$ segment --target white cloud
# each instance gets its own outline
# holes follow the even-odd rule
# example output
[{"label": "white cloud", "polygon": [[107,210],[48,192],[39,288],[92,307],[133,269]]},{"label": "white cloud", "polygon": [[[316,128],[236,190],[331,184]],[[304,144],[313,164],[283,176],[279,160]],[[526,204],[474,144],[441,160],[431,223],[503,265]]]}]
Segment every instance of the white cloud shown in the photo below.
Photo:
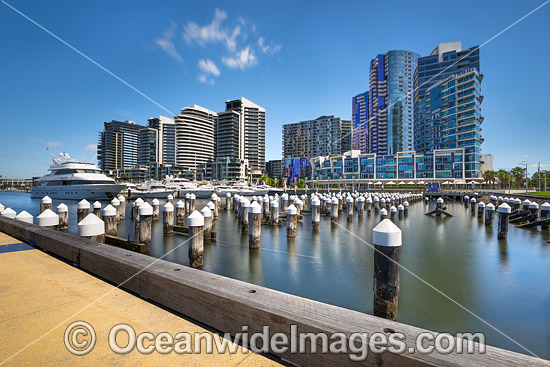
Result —
[{"label": "white cloud", "polygon": [[165,32],[162,38],[159,38],[154,41],[160,46],[166,53],[179,62],[183,62],[183,57],[179,53],[174,45],[173,41],[177,27],[176,23],[172,23],[168,29]]},{"label": "white cloud", "polygon": [[198,64],[200,69],[207,74],[209,74],[213,75],[217,77],[221,74],[220,71],[216,65],[212,60],[208,59],[201,59]]},{"label": "white cloud", "polygon": [[97,150],[98,146],[95,144],[90,144],[86,146],[86,150],[94,151]]},{"label": "white cloud", "polygon": [[197,76],[199,77],[198,78],[199,82],[206,84],[208,84],[213,85],[215,82],[213,78],[209,78],[207,74],[201,74]]},{"label": "white cloud", "polygon": [[271,43],[268,46],[265,42],[265,39],[261,36],[258,40],[258,46],[261,51],[265,54],[274,54],[278,52],[282,49],[282,45],[275,44]]},{"label": "white cloud", "polygon": [[230,36],[228,30],[221,27],[221,23],[228,17],[225,11],[216,8],[214,18],[211,23],[200,27],[197,23],[189,22],[185,25],[183,35],[186,42],[190,44],[195,43],[202,45],[224,41]]},{"label": "white cloud", "polygon": [[47,146],[54,147],[56,147],[62,145],[62,143],[57,141],[45,141],[41,139],[41,143]]},{"label": "white cloud", "polygon": [[258,61],[256,56],[251,48],[248,45],[246,48],[236,53],[235,57],[223,57],[222,60],[225,65],[230,68],[243,70],[249,67],[256,65]]}]

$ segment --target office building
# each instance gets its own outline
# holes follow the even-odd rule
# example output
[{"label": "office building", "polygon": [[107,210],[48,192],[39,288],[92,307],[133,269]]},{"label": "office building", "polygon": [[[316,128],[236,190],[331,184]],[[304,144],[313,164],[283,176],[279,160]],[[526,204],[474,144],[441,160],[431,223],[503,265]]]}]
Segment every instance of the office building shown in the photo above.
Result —
[{"label": "office building", "polygon": [[414,146],[414,116],[413,95],[414,73],[419,55],[410,51],[394,50],[379,55],[371,61],[369,75],[369,92],[368,153],[393,154],[400,151],[412,150]]},{"label": "office building", "polygon": [[480,176],[481,153],[481,145],[483,141],[481,134],[481,124],[483,120],[480,107],[483,100],[481,93],[481,84],[483,76],[480,72],[480,58],[478,46],[462,51],[460,42],[453,42],[438,45],[428,56],[419,58],[418,67],[415,73],[415,91],[414,95],[415,107],[415,117],[414,134],[415,150],[420,153],[427,153],[435,150],[446,149],[464,149],[465,178],[476,178]]},{"label": "office building", "polygon": [[368,122],[369,116],[369,92],[367,91],[352,98],[352,111],[353,145],[353,150],[359,150],[363,153],[368,153],[368,130],[369,126]]},{"label": "office building", "polygon": [[334,154],[340,154],[351,149],[352,135],[352,124],[350,120],[343,120],[332,115],[330,116],[322,116],[314,120],[302,121],[297,123],[283,124],[283,158],[306,157],[310,157]]},{"label": "office building", "polygon": [[147,166],[150,165],[155,165],[159,162],[158,137],[158,130],[148,127],[144,127],[139,130],[138,147],[138,164]]},{"label": "office building", "polygon": [[132,167],[138,164],[139,160],[139,142],[140,130],[145,127],[137,124],[133,121],[118,121],[114,120],[109,122],[104,122],[104,130],[99,133],[98,151],[97,155],[98,165],[102,171],[107,172],[127,167]]},{"label": "office building", "polygon": [[266,162],[266,172],[269,178],[280,179],[282,176],[282,162],[279,158],[279,160],[271,160]]},{"label": "office building", "polygon": [[175,158],[176,166],[181,169],[184,173],[190,174],[196,171],[198,166],[213,161],[215,152],[215,126],[217,117],[217,113],[197,105],[192,105],[181,109],[181,115],[174,116],[175,130],[175,147],[176,151]]},{"label": "office building", "polygon": [[154,129],[158,132],[157,154],[157,161],[159,164],[170,165],[176,165],[176,129],[174,120],[164,116],[160,116],[157,118],[148,118],[148,127]]}]

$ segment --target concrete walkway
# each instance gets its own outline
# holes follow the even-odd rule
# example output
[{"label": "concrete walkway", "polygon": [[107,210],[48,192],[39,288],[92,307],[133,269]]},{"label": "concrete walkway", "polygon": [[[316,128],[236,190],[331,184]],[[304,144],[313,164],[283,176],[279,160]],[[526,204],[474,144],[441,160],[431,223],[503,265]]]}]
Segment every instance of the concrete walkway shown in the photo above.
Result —
[{"label": "concrete walkway", "polygon": [[[136,333],[150,332],[156,335],[162,331],[175,335],[179,332],[208,332],[206,329],[98,279],[45,253],[0,232],[0,366],[59,366],[63,365],[106,366],[176,365],[193,366],[280,366],[277,362],[251,352],[244,354],[239,346],[237,354],[217,354],[215,346],[212,354],[177,354],[173,352],[165,355],[155,352],[146,356],[135,350],[125,355],[116,354],[110,348],[108,342],[109,332],[113,326],[122,323],[132,326]],[[65,331],[70,324],[80,320],[88,323],[94,328],[96,336],[96,346],[85,356],[72,355],[67,349],[64,342]],[[122,332],[116,340],[124,347],[128,340]],[[80,335],[76,340],[90,340],[87,336]]]}]

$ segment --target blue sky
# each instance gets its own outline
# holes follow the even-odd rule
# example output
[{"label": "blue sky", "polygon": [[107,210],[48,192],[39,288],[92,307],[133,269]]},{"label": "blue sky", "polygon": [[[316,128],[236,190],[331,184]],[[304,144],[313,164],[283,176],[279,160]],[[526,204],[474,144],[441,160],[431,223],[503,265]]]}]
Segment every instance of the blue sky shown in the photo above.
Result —
[{"label": "blue sky", "polygon": [[[482,44],[544,2],[529,0],[518,2],[484,1],[464,1],[457,3],[434,1],[411,2],[331,1],[302,2],[290,1],[150,1],[34,1],[6,0],[9,4],[51,31],[170,111],[176,113],[184,106],[198,104],[216,111],[223,111],[225,100],[243,96],[266,108],[266,159],[278,159],[281,155],[281,125],[331,114],[351,119],[351,97],[368,88],[368,66],[371,58],[390,49],[407,49],[426,56],[438,43],[461,40],[464,48]],[[76,158],[95,159],[94,146],[104,121],[129,119],[144,124],[149,117],[168,113],[0,2],[0,175],[7,177],[25,177],[43,174],[50,161],[46,146],[56,152],[65,151]],[[550,165],[550,122],[548,88],[550,84],[550,8],[549,4],[481,48],[482,90],[485,99],[482,105],[484,142],[482,152],[495,154],[495,167],[509,168],[524,160]]]}]

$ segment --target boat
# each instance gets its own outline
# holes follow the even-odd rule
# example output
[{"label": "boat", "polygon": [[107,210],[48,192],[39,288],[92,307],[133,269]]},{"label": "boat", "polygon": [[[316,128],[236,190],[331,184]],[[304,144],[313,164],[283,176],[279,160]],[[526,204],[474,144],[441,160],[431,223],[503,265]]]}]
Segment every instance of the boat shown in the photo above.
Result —
[{"label": "boat", "polygon": [[207,184],[198,184],[189,180],[184,178],[180,178],[172,176],[167,176],[163,183],[168,188],[173,190],[177,193],[178,197],[182,197],[188,194],[194,194],[196,198],[205,199],[211,197],[214,192],[218,193],[214,186]]},{"label": "boat", "polygon": [[105,200],[109,200],[113,198],[117,195],[125,188],[125,184],[117,184],[115,180],[101,173],[100,169],[93,163],[74,160],[66,153],[61,153],[56,157],[50,152],[52,156],[53,162],[49,169],[50,173],[36,180],[36,184],[31,191],[31,198],[40,198],[47,196],[53,199],[70,199],[79,200],[84,199]]},{"label": "boat", "polygon": [[136,197],[145,198],[159,198],[166,199],[170,195],[175,195],[177,191],[176,189],[166,187],[164,183],[156,181],[148,181],[138,186],[127,186],[128,194],[128,198],[138,198]]},{"label": "boat", "polygon": [[283,189],[278,188],[267,185],[255,185],[257,186],[252,186],[251,188],[255,193],[256,196],[263,196],[267,194],[268,195],[278,193],[282,193]]},{"label": "boat", "polygon": [[255,191],[250,188],[246,186],[233,186],[223,185],[219,185],[214,187],[217,191],[217,194],[221,197],[225,197],[229,192],[233,197],[235,194],[242,195],[246,195],[251,196],[255,195]]}]

